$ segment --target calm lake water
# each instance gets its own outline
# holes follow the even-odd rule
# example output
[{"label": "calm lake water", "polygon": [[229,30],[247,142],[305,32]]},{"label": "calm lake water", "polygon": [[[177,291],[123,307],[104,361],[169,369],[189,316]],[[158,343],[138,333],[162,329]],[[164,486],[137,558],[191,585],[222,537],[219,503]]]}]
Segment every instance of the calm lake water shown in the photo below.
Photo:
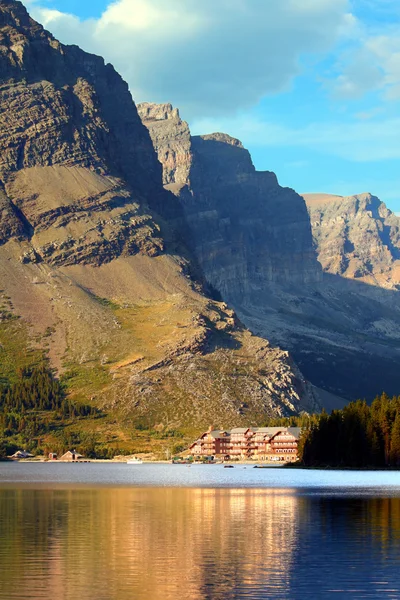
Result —
[{"label": "calm lake water", "polygon": [[275,468],[261,470],[239,466],[229,470],[218,466],[131,465],[121,464],[0,464],[0,600],[78,600],[239,599],[400,598],[400,472],[356,472],[287,470]]}]

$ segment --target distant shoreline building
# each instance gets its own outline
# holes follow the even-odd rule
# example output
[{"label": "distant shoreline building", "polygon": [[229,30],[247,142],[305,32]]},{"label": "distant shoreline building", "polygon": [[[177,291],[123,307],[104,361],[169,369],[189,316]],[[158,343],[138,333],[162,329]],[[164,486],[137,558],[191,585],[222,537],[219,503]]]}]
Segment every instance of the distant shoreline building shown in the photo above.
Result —
[{"label": "distant shoreline building", "polygon": [[189,447],[194,457],[217,458],[225,460],[247,460],[294,462],[298,459],[298,444],[302,428],[296,427],[271,427],[255,428],[234,428],[230,430],[214,430],[210,429],[204,433]]},{"label": "distant shoreline building", "polygon": [[75,450],[71,451],[67,451],[64,455],[61,456],[59,460],[60,462],[64,461],[65,462],[79,462],[81,461],[85,458]]},{"label": "distant shoreline building", "polygon": [[33,458],[34,455],[26,451],[22,451],[18,450],[17,452],[8,458],[15,459],[24,459]]}]

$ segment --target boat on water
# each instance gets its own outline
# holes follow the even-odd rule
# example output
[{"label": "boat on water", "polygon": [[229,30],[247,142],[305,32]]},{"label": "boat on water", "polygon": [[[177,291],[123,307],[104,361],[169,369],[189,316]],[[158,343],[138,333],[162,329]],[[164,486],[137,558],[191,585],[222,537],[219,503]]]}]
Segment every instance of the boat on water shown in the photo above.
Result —
[{"label": "boat on water", "polygon": [[132,464],[136,465],[143,464],[143,461],[141,459],[135,458],[131,458],[133,459],[129,459],[126,461],[126,465],[127,464],[133,465]]}]

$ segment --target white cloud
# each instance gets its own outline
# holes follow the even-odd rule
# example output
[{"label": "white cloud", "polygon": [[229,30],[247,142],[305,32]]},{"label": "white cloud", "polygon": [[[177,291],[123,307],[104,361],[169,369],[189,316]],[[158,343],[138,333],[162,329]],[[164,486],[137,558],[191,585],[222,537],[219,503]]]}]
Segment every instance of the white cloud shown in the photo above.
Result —
[{"label": "white cloud", "polygon": [[357,99],[362,97],[365,93],[375,89],[383,88],[385,84],[385,74],[380,63],[367,47],[352,52],[350,58],[347,63],[339,66],[341,73],[334,82],[332,89],[336,97],[350,99]]},{"label": "white cloud", "polygon": [[108,7],[100,19],[81,22],[76,17],[33,5],[32,15],[44,23],[62,42],[79,44],[83,49],[103,55],[107,61],[112,63],[128,82],[136,100],[169,101],[181,107],[187,117],[230,113],[254,105],[265,95],[276,93],[289,87],[294,77],[301,72],[302,58],[308,55],[322,56],[333,48],[339,39],[354,26],[354,18],[350,13],[348,0],[186,0],[182,2],[167,0],[117,0]]},{"label": "white cloud", "polygon": [[[380,92],[382,101],[387,100],[391,101],[400,99],[400,26],[398,20],[393,18],[380,23],[378,19],[371,24],[358,21],[358,32],[339,58],[334,68],[336,75],[327,84],[337,98],[350,99],[358,99],[363,97],[366,93],[376,91]],[[379,8],[385,11],[396,10],[400,17],[400,3],[396,0],[396,8],[392,1],[378,0],[383,3]],[[374,0],[367,3],[371,8],[376,5]]]},{"label": "white cloud", "polygon": [[370,51],[380,63],[385,74],[385,95],[388,100],[396,100],[400,99],[400,28],[396,32],[389,35],[383,35],[372,38],[368,43],[368,47]]}]

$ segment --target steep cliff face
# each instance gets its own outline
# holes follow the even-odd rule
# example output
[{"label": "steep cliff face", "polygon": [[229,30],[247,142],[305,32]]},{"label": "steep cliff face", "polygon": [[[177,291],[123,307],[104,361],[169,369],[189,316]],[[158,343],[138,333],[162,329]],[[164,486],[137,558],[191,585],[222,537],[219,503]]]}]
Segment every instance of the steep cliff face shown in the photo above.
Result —
[{"label": "steep cliff face", "polygon": [[151,138],[163,171],[163,181],[164,185],[173,184],[185,184],[188,180],[190,172],[192,157],[190,131],[187,123],[180,118],[179,110],[170,104],[141,103],[138,107],[139,114],[142,120],[151,131]]},{"label": "steep cliff face", "polygon": [[161,170],[148,135],[139,118],[127,85],[111,66],[105,64],[102,58],[86,53],[76,46],[64,47],[30,17],[22,5],[14,0],[3,0],[0,6],[0,61],[2,110],[0,116],[0,179],[6,183],[15,172],[25,168],[56,165],[79,166],[123,178],[135,194],[143,194],[152,209],[170,216],[177,207],[173,197],[165,194],[159,185]]},{"label": "steep cliff face", "polygon": [[376,197],[368,193],[346,197],[319,194],[304,195],[309,212],[319,260],[326,272],[388,288],[392,288],[400,284],[400,218],[395,215]]},{"label": "steep cliff face", "polygon": [[[304,201],[292,190],[280,187],[273,173],[255,171],[249,154],[239,141],[224,134],[215,134],[191,138],[187,127],[170,107],[161,109],[147,105],[146,112],[139,105],[139,113],[149,130],[164,169],[164,184],[179,197],[191,229],[193,249],[209,281],[231,302],[246,327],[291,352],[307,379],[316,386],[348,400],[363,397],[370,399],[384,390],[397,395],[399,387],[398,366],[400,358],[400,302],[396,291],[397,281],[398,224],[396,218],[372,196],[363,195],[348,199],[335,198],[326,202],[307,198],[313,226],[314,249],[310,221]],[[171,179],[165,159],[177,138],[183,135],[189,159],[189,174]],[[330,398],[327,407],[342,406],[341,399]],[[158,114],[157,123],[148,116],[150,111]],[[316,254],[316,249],[326,272],[322,273]]]},{"label": "steep cliff face", "polygon": [[[115,71],[100,58],[63,45],[30,18],[21,2],[2,0],[0,10],[0,298],[6,309],[0,313],[0,378],[12,377],[22,358],[27,362],[33,349],[42,351],[65,377],[71,397],[93,402],[128,418],[146,418],[150,427],[162,421],[179,426],[204,426],[212,422],[221,426],[261,421],[267,415],[289,414],[315,405],[314,395],[287,353],[248,333],[225,303],[210,300],[190,274],[194,271],[175,228],[183,226],[182,209],[176,197],[162,187],[162,172],[147,130],[140,120],[126,84]],[[170,172],[184,172],[186,150],[176,143]]]},{"label": "steep cliff face", "polygon": [[[302,284],[319,281],[322,275],[313,249],[309,219],[303,199],[291,189],[279,187],[275,174],[268,172],[256,172],[249,153],[238,140],[221,133],[191,137],[188,127],[170,105],[146,105],[139,105],[138,109],[144,123],[148,128],[164,170],[164,184],[179,197],[191,231],[190,242],[209,282],[228,300],[237,303],[251,297],[272,283],[291,284]],[[177,145],[181,149],[179,162],[171,160],[171,156],[178,156]],[[186,163],[182,169],[184,159]]]}]

